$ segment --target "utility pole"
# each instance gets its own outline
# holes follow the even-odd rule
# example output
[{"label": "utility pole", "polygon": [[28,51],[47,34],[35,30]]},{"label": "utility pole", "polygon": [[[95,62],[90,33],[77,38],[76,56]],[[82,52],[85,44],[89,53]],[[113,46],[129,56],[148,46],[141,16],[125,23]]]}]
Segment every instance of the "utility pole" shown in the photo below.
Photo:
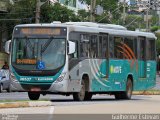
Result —
[{"label": "utility pole", "polygon": [[147,33],[149,30],[149,20],[148,19],[149,9],[147,7],[146,12],[146,29]]},{"label": "utility pole", "polygon": [[160,10],[158,15],[159,17],[159,27],[160,25]]},{"label": "utility pole", "polygon": [[158,24],[160,27],[160,4],[158,8],[157,8],[158,20]]},{"label": "utility pole", "polygon": [[125,25],[126,13],[126,0],[124,0],[123,3],[123,25]]},{"label": "utility pole", "polygon": [[90,22],[95,22],[95,10],[96,4],[96,0],[91,0],[90,11]]},{"label": "utility pole", "polygon": [[40,4],[40,0],[35,0],[37,1],[36,6],[36,13],[35,20],[36,18],[35,23],[39,23],[40,19],[40,9],[41,5]]}]

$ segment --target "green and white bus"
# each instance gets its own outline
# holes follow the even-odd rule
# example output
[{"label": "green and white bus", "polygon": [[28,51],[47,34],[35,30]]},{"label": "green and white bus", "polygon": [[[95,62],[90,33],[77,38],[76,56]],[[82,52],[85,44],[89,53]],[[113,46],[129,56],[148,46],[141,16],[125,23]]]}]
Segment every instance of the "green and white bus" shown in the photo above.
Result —
[{"label": "green and white bus", "polygon": [[28,91],[28,95],[31,100],[38,100],[41,94],[43,95],[48,94],[52,94],[73,95],[73,99],[78,101],[89,100],[96,94],[108,94],[115,95],[115,99],[131,99],[132,91],[143,90],[149,89],[155,86],[156,82],[156,51],[155,42],[156,38],[154,34],[148,32],[130,31],[123,26],[107,24],[102,24],[87,22],[68,22],[66,23],[54,22],[50,24],[27,24],[15,26],[11,42],[10,59],[10,76],[11,82],[10,87],[11,91],[20,92]]}]

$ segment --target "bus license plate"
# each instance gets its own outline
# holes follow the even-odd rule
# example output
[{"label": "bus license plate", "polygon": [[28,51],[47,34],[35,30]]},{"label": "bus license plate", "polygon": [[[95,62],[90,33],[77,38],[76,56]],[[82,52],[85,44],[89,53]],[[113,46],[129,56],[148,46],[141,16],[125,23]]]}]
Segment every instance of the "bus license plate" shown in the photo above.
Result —
[{"label": "bus license plate", "polygon": [[31,88],[31,91],[38,92],[36,91],[41,91],[41,89],[39,88]]}]

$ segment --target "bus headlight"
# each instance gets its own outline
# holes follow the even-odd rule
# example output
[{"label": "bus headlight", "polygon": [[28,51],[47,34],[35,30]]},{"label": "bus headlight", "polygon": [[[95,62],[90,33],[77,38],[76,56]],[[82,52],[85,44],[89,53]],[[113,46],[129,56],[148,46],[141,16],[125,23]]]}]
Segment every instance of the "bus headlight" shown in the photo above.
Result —
[{"label": "bus headlight", "polygon": [[10,79],[14,81],[17,81],[15,76],[11,71],[10,73]]},{"label": "bus headlight", "polygon": [[57,79],[55,82],[56,83],[63,81],[64,77],[65,77],[66,73],[62,73]]}]

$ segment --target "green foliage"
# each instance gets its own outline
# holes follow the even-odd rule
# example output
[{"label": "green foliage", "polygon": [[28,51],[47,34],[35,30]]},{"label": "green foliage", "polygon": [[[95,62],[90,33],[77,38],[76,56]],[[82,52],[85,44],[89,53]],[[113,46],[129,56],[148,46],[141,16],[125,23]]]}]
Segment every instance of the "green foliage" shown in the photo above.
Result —
[{"label": "green foliage", "polygon": [[80,20],[81,21],[86,22],[84,21],[89,21],[89,17],[90,13],[84,10],[79,10],[78,12],[78,16]]},{"label": "green foliage", "polygon": [[160,55],[160,32],[156,32],[156,36],[157,38],[156,42],[157,54]]},{"label": "green foliage", "polygon": [[[32,18],[33,19],[35,15],[36,5],[36,0],[22,0],[24,1],[15,2],[15,4],[11,5],[10,3],[8,7],[9,15],[7,17],[11,19],[21,19],[20,23],[32,22],[30,21],[29,20]],[[27,20],[28,18],[28,21]]]},{"label": "green foliage", "polygon": [[[7,29],[4,30],[7,31],[9,36],[8,37],[7,39],[11,39],[12,32],[15,25],[20,24],[36,23],[35,22],[35,18],[36,4],[36,0],[22,0],[18,2],[16,2],[13,4],[8,3],[7,5],[8,9],[8,13],[3,15],[4,16],[0,15],[1,20],[2,19],[7,19],[4,21],[0,21],[0,25],[2,26],[2,24],[6,24],[7,28]],[[63,22],[72,21],[80,21],[80,20],[77,15],[75,15],[74,11],[70,10],[67,8],[57,3],[54,5],[48,4],[48,2],[47,2],[41,6],[41,13],[40,22],[43,23],[49,23],[53,21],[59,21]],[[1,33],[2,31],[2,30],[0,31]]]},{"label": "green foliage", "polygon": [[158,30],[160,28],[157,26],[153,26],[151,29],[152,32],[154,32]]},{"label": "green foliage", "polygon": [[49,23],[53,21],[59,21],[63,22],[74,21],[79,21],[78,17],[75,15],[74,11],[70,10],[66,7],[64,6],[62,6],[58,3],[56,3],[53,5],[48,4],[42,7],[41,10],[41,17],[40,21],[43,23]]},{"label": "green foliage", "polygon": [[34,13],[36,5],[36,0],[22,0],[24,1],[15,2],[15,4],[12,4],[8,2],[7,6],[8,12],[9,13],[7,13],[2,16],[0,16],[3,19],[7,19],[4,21],[0,21],[0,24],[5,24],[7,28],[8,29],[3,30],[6,31],[7,31],[9,36],[8,35],[8,39],[11,39],[12,35],[12,32],[15,25],[25,23],[33,23],[34,21],[35,11]]},{"label": "green foliage", "polygon": [[[144,26],[145,26],[143,21],[143,17],[139,15],[128,15],[126,18],[125,24],[128,25],[127,28],[127,29],[131,30],[135,30],[137,28],[144,28]],[[132,21],[132,25],[131,23]]]},{"label": "green foliage", "polygon": [[157,54],[160,55],[160,38],[156,40],[156,44]]},{"label": "green foliage", "polygon": [[[96,0],[96,5],[101,5],[102,6],[104,10],[104,15],[103,13],[100,17],[99,15],[95,15],[96,22],[100,21],[102,23],[113,23],[111,22],[115,20],[113,19],[118,19],[116,18],[120,16],[120,14],[119,13],[115,13],[111,15],[113,16],[110,16],[109,12],[113,12],[118,6],[118,3],[117,5],[118,0]],[[86,3],[89,5],[91,4],[91,0],[79,0]],[[89,13],[88,14],[89,16]]]},{"label": "green foliage", "polygon": [[[13,5],[9,3],[8,4],[8,13],[2,16],[1,14],[0,17],[2,19],[18,19],[20,20],[10,21],[0,21],[0,24],[6,24],[8,27],[8,29],[10,37],[14,26],[18,24],[32,23],[36,23],[35,22],[36,0],[22,0],[18,2],[17,2]],[[40,21],[42,23],[50,23],[53,21],[59,21],[63,22],[74,21],[89,21],[90,15],[90,11],[80,10],[76,13],[73,11],[64,6],[63,6],[58,3],[52,4],[48,4],[48,2],[45,3],[45,4],[41,6],[41,10]],[[123,8],[122,5],[119,5],[120,6],[118,10],[117,7],[118,9],[118,0],[96,0],[96,5],[101,5],[104,9],[104,13],[101,15],[95,15],[95,18],[96,22],[104,23],[115,24],[123,25],[124,23],[122,19],[122,12]],[[130,30],[134,30],[137,28],[144,29],[146,25],[144,24],[146,24],[143,19],[143,16],[141,15],[126,15],[126,18],[125,25],[129,25],[126,27]],[[157,20],[157,16],[153,16],[152,20],[150,21],[152,26],[156,24]],[[92,0],[81,0],[79,1],[84,2],[90,5],[91,1]],[[156,27],[152,27],[151,31],[156,31],[157,29]],[[68,4],[69,0],[66,0],[65,4]]]}]

